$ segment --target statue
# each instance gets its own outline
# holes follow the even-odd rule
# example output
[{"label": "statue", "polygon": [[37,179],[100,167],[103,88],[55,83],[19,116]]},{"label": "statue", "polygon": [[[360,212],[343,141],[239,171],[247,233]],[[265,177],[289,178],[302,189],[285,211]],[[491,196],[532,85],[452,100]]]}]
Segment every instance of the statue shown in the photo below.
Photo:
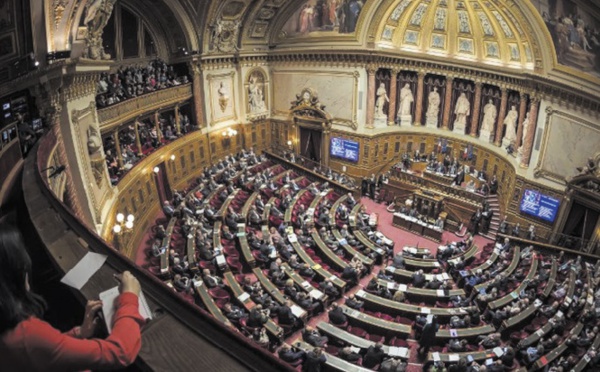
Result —
[{"label": "statue", "polygon": [[105,175],[105,170],[106,164],[105,157],[102,153],[103,143],[99,131],[95,127],[91,126],[87,130],[88,139],[87,143],[89,158],[90,156],[90,166],[97,186],[100,187],[103,179]]},{"label": "statue", "polygon": [[506,130],[505,135],[503,139],[503,146],[506,147],[511,144],[513,144],[516,140],[516,128],[518,116],[518,113],[515,105],[511,105],[511,108],[507,114],[504,120],[504,124],[506,125]]},{"label": "statue", "polygon": [[494,104],[493,99],[490,98],[488,102],[484,107],[483,112],[484,114],[481,126],[481,134],[485,133],[489,134],[489,133],[493,132],[494,127],[496,122],[497,114],[497,109]]},{"label": "statue", "polygon": [[101,149],[103,145],[101,137],[97,129],[96,129],[92,126],[90,126],[87,131],[88,139],[87,143],[88,151],[89,154],[92,155],[96,154]]},{"label": "statue", "polygon": [[384,112],[384,106],[386,102],[389,102],[389,98],[386,91],[384,82],[383,84],[382,82],[376,92],[377,98],[375,106],[375,117],[378,118],[385,118],[387,117],[385,113]]},{"label": "statue", "polygon": [[239,50],[237,46],[238,36],[241,24],[241,20],[229,20],[219,19],[212,24],[210,51],[218,51],[226,53],[234,52]]},{"label": "statue", "polygon": [[398,112],[398,116],[404,116],[411,115],[411,109],[412,103],[414,99],[412,92],[410,89],[410,86],[407,82],[400,91],[400,103]]},{"label": "statue", "polygon": [[218,99],[220,108],[223,113],[226,111],[228,105],[229,99],[228,91],[224,84],[224,82],[220,82],[220,86],[217,92],[219,97]]},{"label": "statue", "polygon": [[434,87],[432,91],[429,93],[428,100],[428,105],[426,115],[427,124],[432,126],[437,127],[437,123],[439,115],[439,109],[441,101],[439,93],[437,92],[438,88]]},{"label": "statue", "polygon": [[576,168],[579,173],[578,176],[585,175],[593,175],[597,173],[599,169],[594,158],[593,157],[589,157],[585,166]]},{"label": "statue", "polygon": [[456,117],[454,124],[454,132],[464,132],[466,125],[467,116],[471,115],[470,114],[470,103],[466,96],[466,95],[463,91],[457,100],[454,113],[455,113]]},{"label": "statue", "polygon": [[258,78],[255,74],[250,77],[250,81],[248,89],[248,99],[250,108],[250,112],[253,113],[262,112],[266,110],[266,107],[264,99],[263,92],[259,85]]},{"label": "statue", "polygon": [[103,46],[102,34],[105,26],[110,18],[116,0],[95,0],[86,6],[86,15],[84,19],[84,23],[87,27],[86,42],[86,47],[83,52],[83,57],[96,60],[101,59],[107,60],[111,58],[110,54],[105,53]]},{"label": "statue", "polygon": [[529,132],[531,129],[530,116],[529,118],[530,114],[528,111],[524,120],[522,124],[523,126],[523,131],[520,145],[518,149],[518,154],[522,156],[524,142],[527,137]]}]

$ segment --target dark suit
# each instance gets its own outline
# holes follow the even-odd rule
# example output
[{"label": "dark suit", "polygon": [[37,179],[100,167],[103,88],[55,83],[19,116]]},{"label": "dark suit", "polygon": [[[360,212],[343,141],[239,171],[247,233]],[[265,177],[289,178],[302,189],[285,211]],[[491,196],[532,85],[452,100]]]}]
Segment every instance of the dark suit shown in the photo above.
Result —
[{"label": "dark suit", "polygon": [[330,322],[335,325],[339,325],[343,324],[347,322],[347,317],[344,313],[342,307],[338,307],[328,312],[328,314]]},{"label": "dark suit", "polygon": [[367,350],[363,358],[362,365],[367,368],[373,368],[382,362],[384,355],[385,357],[385,352],[380,348],[379,348],[372,344]]}]

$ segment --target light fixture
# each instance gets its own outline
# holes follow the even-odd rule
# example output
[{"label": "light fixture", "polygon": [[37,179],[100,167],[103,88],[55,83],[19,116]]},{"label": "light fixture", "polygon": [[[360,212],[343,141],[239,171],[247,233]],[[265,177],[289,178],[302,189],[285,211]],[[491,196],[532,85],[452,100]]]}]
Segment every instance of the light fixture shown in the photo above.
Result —
[{"label": "light fixture", "polygon": [[124,214],[120,213],[118,213],[116,217],[116,219],[118,223],[122,223],[123,222],[125,218]]},{"label": "light fixture", "polygon": [[131,213],[126,216],[122,213],[118,213],[116,216],[116,222],[113,227],[113,231],[116,235],[120,235],[123,233],[127,233],[133,231],[135,217]]},{"label": "light fixture", "polygon": [[153,172],[156,174],[158,174],[160,170],[159,167],[158,168],[157,166],[153,168]]},{"label": "light fixture", "polygon": [[177,158],[176,157],[173,153],[170,157],[170,160],[173,161]]},{"label": "light fixture", "polygon": [[236,136],[238,134],[237,130],[234,130],[230,128],[228,128],[228,129],[222,132],[222,136],[226,138],[230,138]]},{"label": "light fixture", "polygon": [[290,148],[292,146],[292,142],[293,141],[289,140],[288,139],[287,144]]},{"label": "light fixture", "polygon": [[135,219],[135,217],[131,214],[130,213],[127,217],[127,221],[133,223]]},{"label": "light fixture", "polygon": [[116,234],[120,234],[122,230],[122,229],[121,225],[114,225],[113,230],[114,233]]}]

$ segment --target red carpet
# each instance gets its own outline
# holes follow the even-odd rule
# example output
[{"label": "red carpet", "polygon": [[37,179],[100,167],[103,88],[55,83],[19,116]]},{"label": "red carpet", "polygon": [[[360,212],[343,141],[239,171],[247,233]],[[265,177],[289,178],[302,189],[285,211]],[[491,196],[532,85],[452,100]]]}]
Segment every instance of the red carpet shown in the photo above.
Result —
[{"label": "red carpet", "polygon": [[[393,214],[386,210],[387,205],[379,204],[366,197],[362,197],[361,202],[366,208],[368,213],[379,213],[379,222],[377,228],[380,231],[387,237],[395,242],[394,251],[398,252],[405,246],[416,246],[429,248],[435,256],[438,246],[442,244],[414,234],[396,227],[392,225]],[[462,240],[463,239],[450,232],[445,231],[442,236],[442,242],[450,242]],[[493,241],[478,235],[474,239],[476,245],[480,248]]]}]

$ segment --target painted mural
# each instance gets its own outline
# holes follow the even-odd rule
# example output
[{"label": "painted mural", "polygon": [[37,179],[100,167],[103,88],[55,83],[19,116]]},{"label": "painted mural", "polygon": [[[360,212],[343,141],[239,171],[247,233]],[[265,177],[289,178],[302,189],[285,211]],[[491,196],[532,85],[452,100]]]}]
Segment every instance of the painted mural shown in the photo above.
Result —
[{"label": "painted mural", "polygon": [[531,0],[544,20],[553,39],[559,63],[596,76],[600,78],[600,21],[592,15],[600,9],[591,2],[585,2],[569,0]]},{"label": "painted mural", "polygon": [[355,32],[360,14],[367,0],[306,0],[285,24],[282,30],[287,37],[310,36],[314,36],[324,34],[349,34]]}]

